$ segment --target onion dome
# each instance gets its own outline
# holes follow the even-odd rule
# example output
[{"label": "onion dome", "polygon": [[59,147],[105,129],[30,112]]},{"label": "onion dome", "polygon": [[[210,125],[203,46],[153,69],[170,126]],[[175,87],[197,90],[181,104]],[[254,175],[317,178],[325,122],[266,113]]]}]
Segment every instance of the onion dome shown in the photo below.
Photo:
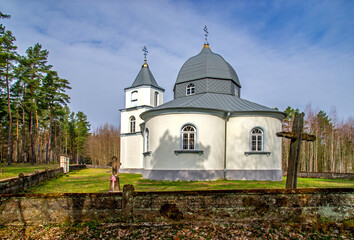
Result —
[{"label": "onion dome", "polygon": [[179,72],[177,78],[175,85],[181,83],[199,79],[211,78],[212,79],[230,80],[235,83],[239,88],[241,85],[237,75],[235,71],[229,63],[224,60],[224,58],[219,55],[212,52],[208,44],[204,44],[202,51],[197,55],[192,57],[185,62]]}]

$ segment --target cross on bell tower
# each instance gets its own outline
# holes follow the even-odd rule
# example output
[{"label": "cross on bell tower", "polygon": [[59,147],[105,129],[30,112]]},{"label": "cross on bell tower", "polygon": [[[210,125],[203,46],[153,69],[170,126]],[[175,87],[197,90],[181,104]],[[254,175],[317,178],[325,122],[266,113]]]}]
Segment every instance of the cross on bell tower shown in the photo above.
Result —
[{"label": "cross on bell tower", "polygon": [[146,46],[143,46],[145,47],[141,50],[145,53],[143,53],[144,57],[144,60],[146,63],[147,59],[147,54],[148,52]]},{"label": "cross on bell tower", "polygon": [[207,38],[209,33],[206,24],[203,29],[204,33],[205,31],[204,37],[205,35],[205,43],[203,43],[209,45]]}]

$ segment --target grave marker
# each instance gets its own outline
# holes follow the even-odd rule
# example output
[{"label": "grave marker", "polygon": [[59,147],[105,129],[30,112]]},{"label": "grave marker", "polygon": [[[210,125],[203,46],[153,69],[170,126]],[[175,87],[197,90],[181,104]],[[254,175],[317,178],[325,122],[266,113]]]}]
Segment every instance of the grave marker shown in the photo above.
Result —
[{"label": "grave marker", "polygon": [[297,186],[297,174],[300,157],[301,151],[301,140],[308,141],[316,141],[316,136],[305,133],[303,131],[304,113],[299,114],[295,113],[294,121],[293,123],[292,132],[280,132],[276,133],[277,136],[286,138],[291,139],[289,154],[288,165],[287,175],[286,188],[289,189],[295,189]]}]

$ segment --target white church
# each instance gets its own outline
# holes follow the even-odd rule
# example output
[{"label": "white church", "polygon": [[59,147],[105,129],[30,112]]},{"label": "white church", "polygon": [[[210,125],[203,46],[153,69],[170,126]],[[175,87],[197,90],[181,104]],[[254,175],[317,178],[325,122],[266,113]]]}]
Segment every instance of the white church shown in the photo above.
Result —
[{"label": "white church", "polygon": [[163,102],[164,90],[156,81],[147,63],[145,54],[145,61],[133,84],[125,89],[125,108],[121,110],[121,152],[120,156],[121,166],[120,172],[141,173],[144,178],[158,180],[205,180],[222,179],[245,180],[271,180],[278,181],[282,179],[281,160],[281,138],[277,137],[276,132],[281,132],[281,121],[285,117],[284,113],[241,98],[241,84],[233,67],[221,56],[212,52],[207,41],[199,54],[190,58],[184,63],[179,72],[174,87],[174,99],[166,103]]}]

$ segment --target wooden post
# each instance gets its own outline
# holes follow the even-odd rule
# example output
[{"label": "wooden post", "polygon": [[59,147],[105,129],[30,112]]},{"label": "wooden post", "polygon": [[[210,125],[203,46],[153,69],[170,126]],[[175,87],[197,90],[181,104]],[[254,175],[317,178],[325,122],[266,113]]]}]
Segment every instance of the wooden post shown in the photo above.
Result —
[{"label": "wooden post", "polygon": [[279,137],[283,137],[291,139],[289,156],[288,163],[287,177],[286,188],[289,189],[293,189],[297,187],[297,174],[301,151],[301,144],[302,140],[309,141],[313,141],[317,138],[313,135],[310,135],[302,132],[304,123],[304,113],[299,114],[295,113],[293,125],[292,132],[278,132],[276,135]]}]

